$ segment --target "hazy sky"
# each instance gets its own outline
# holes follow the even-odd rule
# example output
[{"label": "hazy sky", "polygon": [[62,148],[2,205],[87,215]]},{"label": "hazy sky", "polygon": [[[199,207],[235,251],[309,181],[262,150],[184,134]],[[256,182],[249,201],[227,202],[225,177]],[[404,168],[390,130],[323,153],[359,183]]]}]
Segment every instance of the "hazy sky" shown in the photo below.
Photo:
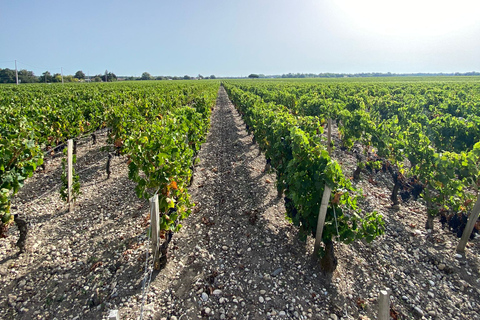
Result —
[{"label": "hazy sky", "polygon": [[29,69],[39,75],[46,70],[56,74],[62,66],[65,74],[73,74],[79,69],[91,75],[111,71],[118,75],[140,75],[144,70],[154,75],[197,75],[238,76],[252,73],[275,74],[303,72],[308,73],[335,72],[339,73],[380,72],[408,73],[413,72],[455,72],[480,71],[480,0],[450,0],[255,0],[170,0],[94,0],[68,1],[0,0],[0,68],[14,68],[14,60],[18,60],[18,69]]}]

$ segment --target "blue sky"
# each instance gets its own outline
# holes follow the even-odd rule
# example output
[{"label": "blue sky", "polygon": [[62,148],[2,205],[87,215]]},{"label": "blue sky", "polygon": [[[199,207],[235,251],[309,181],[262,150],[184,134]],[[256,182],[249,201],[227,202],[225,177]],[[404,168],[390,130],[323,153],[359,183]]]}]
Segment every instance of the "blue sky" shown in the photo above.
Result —
[{"label": "blue sky", "polygon": [[124,0],[66,1],[1,0],[0,5],[0,68],[14,68],[14,60],[18,61],[19,69],[33,70],[38,76],[46,70],[56,74],[63,67],[64,74],[73,74],[79,69],[91,75],[111,71],[118,75],[141,75],[145,70],[153,75],[191,75],[244,76],[252,73],[275,74],[303,72],[313,73],[330,72],[354,73],[361,72],[455,72],[480,71],[480,19],[476,18],[480,10],[480,1],[384,0],[246,0],[238,1],[198,0],[156,1],[144,0],[128,1]]}]

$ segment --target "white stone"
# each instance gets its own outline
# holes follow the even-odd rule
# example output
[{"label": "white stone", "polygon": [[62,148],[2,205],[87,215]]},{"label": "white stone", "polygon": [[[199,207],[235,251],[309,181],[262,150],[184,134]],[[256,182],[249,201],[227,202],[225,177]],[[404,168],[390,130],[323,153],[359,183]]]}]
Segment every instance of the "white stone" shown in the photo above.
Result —
[{"label": "white stone", "polygon": [[110,310],[108,317],[108,320],[118,320],[120,319],[119,316],[118,310]]}]

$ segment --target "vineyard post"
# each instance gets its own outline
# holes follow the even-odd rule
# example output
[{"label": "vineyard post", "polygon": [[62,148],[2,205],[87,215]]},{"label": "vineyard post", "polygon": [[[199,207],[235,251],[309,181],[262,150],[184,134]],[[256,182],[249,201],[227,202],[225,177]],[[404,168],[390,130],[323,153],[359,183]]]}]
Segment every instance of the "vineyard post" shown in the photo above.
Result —
[{"label": "vineyard post", "polygon": [[390,318],[390,291],[387,287],[386,289],[382,290],[379,292],[378,303],[379,310],[378,311],[378,315],[377,319],[380,320],[389,320]]},{"label": "vineyard post", "polygon": [[480,193],[477,198],[476,204],[474,206],[469,216],[467,224],[464,230],[460,241],[456,249],[457,252],[464,252],[465,250],[466,245],[475,225],[476,222],[480,214]]},{"label": "vineyard post", "polygon": [[68,179],[68,194],[69,212],[73,212],[74,206],[72,195],[73,174],[73,140],[69,138],[67,148],[67,157],[68,171],[67,175]]},{"label": "vineyard post", "polygon": [[64,84],[63,73],[63,67],[61,67],[61,74],[62,84]]},{"label": "vineyard post", "polygon": [[154,266],[158,265],[157,261],[159,260],[159,235],[160,237],[159,230],[159,211],[158,194],[156,194],[149,199],[150,203],[150,216],[151,220],[150,222],[151,226],[151,230],[152,246],[154,254]]},{"label": "vineyard post", "polygon": [[321,204],[317,223],[316,236],[314,247],[314,254],[317,255],[319,251],[322,239],[322,236],[324,224],[330,198],[331,193],[331,189],[326,183],[325,186]]},{"label": "vineyard post", "polygon": [[[314,247],[314,254],[317,255],[321,245],[323,229],[331,193],[331,189],[326,183],[325,186],[321,204],[317,223],[316,236]],[[327,149],[330,156],[331,153],[331,130],[332,122],[331,118],[328,119],[327,138]]]},{"label": "vineyard post", "polygon": [[18,72],[17,66],[17,62],[15,59],[15,66],[16,80],[16,85],[19,85]]},{"label": "vineyard post", "polygon": [[332,120],[330,117],[328,120],[327,137],[327,149],[330,156],[331,154],[331,134]]}]

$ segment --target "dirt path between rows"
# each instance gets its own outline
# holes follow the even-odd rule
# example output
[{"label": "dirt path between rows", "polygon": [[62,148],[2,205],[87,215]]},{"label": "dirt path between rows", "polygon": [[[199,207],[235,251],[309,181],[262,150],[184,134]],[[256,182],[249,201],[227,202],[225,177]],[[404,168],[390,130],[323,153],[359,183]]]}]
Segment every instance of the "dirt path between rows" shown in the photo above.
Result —
[{"label": "dirt path between rows", "polygon": [[264,319],[270,316],[311,317],[315,309],[326,308],[323,280],[317,275],[320,271],[318,267],[312,265],[306,245],[298,240],[295,228],[285,220],[283,198],[277,198],[274,174],[264,172],[266,159],[246,131],[243,121],[221,86],[216,106],[211,119],[211,129],[199,155],[201,161],[195,172],[194,181],[190,191],[196,204],[195,213],[183,223],[184,227],[174,238],[173,244],[175,248],[172,259],[164,272],[176,276],[165,279],[162,273],[157,276],[153,285],[174,279],[168,289],[162,293],[163,298],[160,304],[154,306],[160,309],[156,317],[195,319],[209,316],[213,319]]}]

